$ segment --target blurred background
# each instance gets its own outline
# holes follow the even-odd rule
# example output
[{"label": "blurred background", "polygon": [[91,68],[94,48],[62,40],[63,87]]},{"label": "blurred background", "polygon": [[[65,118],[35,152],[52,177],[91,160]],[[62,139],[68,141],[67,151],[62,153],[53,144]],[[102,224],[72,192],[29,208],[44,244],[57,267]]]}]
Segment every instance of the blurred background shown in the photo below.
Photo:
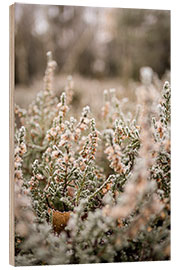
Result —
[{"label": "blurred background", "polygon": [[27,107],[35,95],[43,86],[42,80],[46,65],[46,51],[52,51],[54,60],[57,62],[57,65],[54,88],[58,96],[62,92],[69,74],[73,75],[74,82],[77,89],[77,95],[76,99],[80,102],[87,96],[87,92],[91,92],[91,97],[82,102],[82,106],[87,104],[89,99],[94,102],[94,106],[97,106],[99,101],[94,101],[94,93],[101,95],[104,89],[110,87],[119,89],[123,96],[129,91],[133,93],[135,85],[139,83],[139,71],[141,67],[148,66],[152,68],[157,77],[160,81],[169,76],[170,64],[170,11],[158,10],[107,8],[62,6],[18,4],[15,5],[15,80],[16,86],[15,99],[17,103],[23,107]]}]

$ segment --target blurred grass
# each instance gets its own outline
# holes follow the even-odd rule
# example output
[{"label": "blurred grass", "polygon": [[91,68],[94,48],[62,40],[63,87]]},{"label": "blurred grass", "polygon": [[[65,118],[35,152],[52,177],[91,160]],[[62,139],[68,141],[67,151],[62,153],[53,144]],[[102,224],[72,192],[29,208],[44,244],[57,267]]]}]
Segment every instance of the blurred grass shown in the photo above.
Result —
[{"label": "blurred grass", "polygon": [[[122,82],[119,78],[113,79],[99,79],[85,78],[79,75],[73,75],[74,87],[74,94],[71,106],[71,113],[75,118],[80,116],[83,106],[89,105],[91,109],[92,115],[99,120],[101,119],[101,109],[103,105],[103,93],[105,89],[115,88],[118,99],[128,98],[128,102],[126,103],[126,107],[127,111],[133,111],[134,105],[136,102],[136,89],[139,84],[132,81],[126,82]],[[31,103],[39,91],[43,90],[43,78],[35,79],[30,86],[17,85],[15,88],[15,103],[21,107],[27,109],[29,104]],[[58,98],[64,90],[66,83],[67,75],[56,75],[54,81],[54,93]]]}]

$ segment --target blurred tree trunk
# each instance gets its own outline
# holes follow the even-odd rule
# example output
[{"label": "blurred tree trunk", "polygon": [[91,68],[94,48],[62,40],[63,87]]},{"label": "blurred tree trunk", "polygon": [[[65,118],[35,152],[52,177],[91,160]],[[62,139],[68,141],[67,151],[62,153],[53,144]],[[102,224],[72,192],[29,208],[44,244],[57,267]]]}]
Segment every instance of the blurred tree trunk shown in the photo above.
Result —
[{"label": "blurred tree trunk", "polygon": [[[80,36],[77,39],[74,43],[71,50],[69,52],[67,56],[66,61],[63,66],[61,70],[63,72],[68,73],[74,71],[75,67],[77,64],[79,56],[82,55],[82,54],[86,48],[87,48],[91,41],[93,37],[93,28],[91,27],[87,28],[89,29],[84,29]],[[86,64],[88,64],[87,62]]]},{"label": "blurred tree trunk", "polygon": [[16,83],[21,82],[23,84],[28,84],[29,82],[29,77],[28,64],[28,60],[27,62],[28,57],[27,52],[23,45],[19,45],[18,48],[18,50],[16,50],[16,64],[15,69],[16,79]]}]

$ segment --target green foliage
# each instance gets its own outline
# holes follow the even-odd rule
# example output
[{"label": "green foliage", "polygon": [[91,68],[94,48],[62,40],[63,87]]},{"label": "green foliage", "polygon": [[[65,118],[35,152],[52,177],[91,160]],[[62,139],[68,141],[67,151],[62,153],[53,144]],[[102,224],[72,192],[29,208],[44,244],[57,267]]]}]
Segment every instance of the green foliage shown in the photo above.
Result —
[{"label": "green foliage", "polygon": [[[48,63],[46,72],[44,89],[30,106],[26,113],[16,106],[16,112],[24,126],[16,133],[15,169],[16,215],[16,265],[39,265],[112,262],[161,260],[168,260],[170,256],[170,114],[170,85],[165,83],[159,108],[159,112],[152,119],[151,99],[146,85],[142,85],[143,92],[138,93],[142,103],[143,110],[140,117],[123,113],[123,104],[117,98],[114,90],[105,91],[104,107],[102,109],[102,117],[104,121],[104,129],[99,132],[96,127],[96,122],[92,115],[88,106],[83,109],[79,121],[70,115],[70,105],[67,97],[72,97],[72,87],[66,87],[59,100],[53,96],[52,86],[53,72],[55,65],[50,53],[48,53]],[[107,174],[99,161],[105,153],[112,173]],[[104,154],[98,151],[104,147]]]}]

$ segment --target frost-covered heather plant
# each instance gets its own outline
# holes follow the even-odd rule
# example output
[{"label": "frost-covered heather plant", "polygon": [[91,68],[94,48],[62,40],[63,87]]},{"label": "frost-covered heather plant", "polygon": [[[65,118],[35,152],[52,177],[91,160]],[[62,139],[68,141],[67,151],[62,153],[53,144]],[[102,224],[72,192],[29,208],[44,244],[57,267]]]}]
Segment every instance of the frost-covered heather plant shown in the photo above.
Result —
[{"label": "frost-covered heather plant", "polygon": [[[22,125],[26,126],[26,145],[28,150],[26,156],[24,160],[24,170],[27,175],[31,176],[31,169],[33,161],[37,158],[41,160],[42,153],[47,147],[47,143],[45,139],[47,130],[52,126],[52,122],[54,118],[58,113],[58,104],[59,102],[53,91],[53,74],[56,66],[56,62],[52,60],[52,56],[51,52],[47,52],[47,58],[48,60],[44,78],[44,89],[38,93],[35,99],[29,107],[27,111],[24,109],[19,108],[19,106],[15,105],[15,113],[17,116],[19,121]],[[69,78],[69,85],[71,80]],[[67,91],[69,94],[69,87]]]},{"label": "frost-covered heather plant", "polygon": [[18,184],[22,183],[23,179],[22,168],[22,158],[24,154],[25,154],[27,150],[26,151],[25,136],[25,128],[26,127],[22,126],[19,131],[19,132],[15,134],[15,146],[16,144],[14,155],[14,179]]},{"label": "frost-covered heather plant", "polygon": [[[137,108],[137,112],[134,120],[130,113],[126,118],[122,111],[122,106],[120,101],[116,97],[115,93],[115,89],[110,89],[110,101],[108,102],[109,106],[109,110],[106,116],[106,122],[107,128],[103,132],[104,137],[105,141],[105,149],[104,153],[106,154],[108,159],[110,163],[109,166],[113,169],[115,176],[115,181],[111,184],[114,195],[121,191],[132,170],[134,166],[135,160],[137,156],[140,145],[140,138],[139,136],[140,128],[137,124],[139,107]],[[107,97],[108,93],[106,89],[104,95],[105,95],[107,101]]]},{"label": "frost-covered heather plant", "polygon": [[[50,53],[48,53],[48,62],[44,80],[44,89],[30,106],[27,112],[17,106],[15,111],[22,126],[15,134],[16,143],[15,154],[16,229],[16,265],[38,265],[135,261],[166,260],[170,259],[170,114],[170,85],[166,82],[163,89],[162,98],[157,110],[149,91],[156,88],[150,81],[149,76],[146,81],[141,70],[142,82],[138,98],[142,108],[138,106],[136,115],[123,113],[123,101],[117,99],[115,89],[105,90],[102,114],[104,129],[97,131],[96,122],[92,115],[88,106],[84,107],[80,119],[75,119],[70,112],[70,108],[73,92],[73,83],[72,78],[68,77],[67,85],[59,100],[54,96],[52,87],[55,64]],[[101,158],[106,156],[108,168],[102,167]],[[100,149],[105,149],[101,154]]]},{"label": "frost-covered heather plant", "polygon": [[169,197],[170,193],[170,180],[171,172],[170,174],[171,167],[170,140],[170,101],[171,95],[170,90],[170,86],[168,82],[167,81],[164,85],[163,90],[163,97],[161,102],[159,106],[159,119],[153,118],[152,117],[152,121],[154,129],[154,140],[158,147],[158,148],[154,154],[155,158],[155,163],[153,164],[151,172],[152,172],[152,176],[151,177],[155,179],[157,181],[160,193],[162,197]]}]

